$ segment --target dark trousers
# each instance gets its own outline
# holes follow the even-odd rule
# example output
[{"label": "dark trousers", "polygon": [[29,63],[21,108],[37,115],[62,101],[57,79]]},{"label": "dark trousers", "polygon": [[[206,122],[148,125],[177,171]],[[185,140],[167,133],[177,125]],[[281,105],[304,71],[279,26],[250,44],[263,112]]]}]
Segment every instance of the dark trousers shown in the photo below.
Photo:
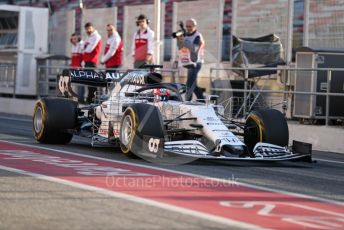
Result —
[{"label": "dark trousers", "polygon": [[137,68],[142,68],[142,65],[143,67],[146,63],[146,61],[144,60],[139,61],[141,60],[137,60],[134,62],[134,66],[135,70]]},{"label": "dark trousers", "polygon": [[187,88],[186,96],[185,100],[187,101],[191,101],[193,93],[193,91],[196,95],[198,99],[204,99],[202,90],[197,86],[197,80],[198,74],[202,66],[202,63],[197,63],[196,67],[189,68],[187,72],[187,80],[186,84]]},{"label": "dark trousers", "polygon": [[[97,89],[96,87],[88,87],[88,94],[86,100],[87,103],[92,103],[95,96],[95,93]],[[93,68],[97,67],[96,66],[96,64],[91,62],[85,62],[85,70],[87,70],[87,67],[91,68],[91,70],[95,70]]]}]

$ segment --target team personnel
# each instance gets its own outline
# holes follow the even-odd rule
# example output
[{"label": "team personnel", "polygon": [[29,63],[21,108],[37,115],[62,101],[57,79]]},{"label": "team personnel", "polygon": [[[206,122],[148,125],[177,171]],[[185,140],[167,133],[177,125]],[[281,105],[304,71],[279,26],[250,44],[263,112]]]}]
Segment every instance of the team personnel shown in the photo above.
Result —
[{"label": "team personnel", "polygon": [[205,43],[203,37],[201,33],[197,31],[197,23],[195,19],[192,18],[187,20],[185,24],[186,30],[186,34],[184,40],[194,45],[194,49],[197,55],[197,57],[196,66],[188,68],[187,73],[187,81],[186,85],[187,87],[187,91],[185,100],[189,102],[192,98],[193,92],[194,92],[198,99],[204,99],[203,93],[201,89],[197,86],[197,80],[198,74],[201,68],[204,61],[204,51]]},{"label": "team personnel", "polygon": [[[70,41],[72,45],[71,58],[70,68],[76,68],[78,69],[82,67],[83,55],[83,47],[84,45],[82,40],[81,39],[80,35],[73,33],[71,36]],[[83,102],[84,100],[83,95],[84,97],[84,86],[78,86],[76,87],[78,94],[79,98],[79,102]]]},{"label": "team personnel", "polygon": [[133,37],[132,50],[132,55],[134,59],[134,68],[138,68],[145,64],[145,63],[150,64],[153,62],[154,48],[154,31],[151,30],[148,25],[149,24],[149,20],[148,19],[145,15],[142,14],[137,17],[136,25],[138,26],[138,30],[135,33]]},{"label": "team personnel", "polygon": [[73,33],[71,36],[70,41],[72,45],[71,61],[70,66],[70,67],[74,68],[78,68],[82,67],[83,55],[83,47],[84,45],[82,40],[81,39],[80,35]]},{"label": "team personnel", "polygon": [[108,24],[106,28],[108,37],[106,45],[104,50],[104,54],[101,59],[101,64],[104,64],[106,68],[117,68],[121,67],[122,63],[122,59],[123,45],[122,40],[119,34],[116,30],[114,26],[112,24]]},{"label": "team personnel", "polygon": [[[88,66],[90,68],[95,68],[98,63],[99,55],[100,55],[102,42],[101,37],[98,32],[94,27],[92,23],[88,21],[85,25],[85,30],[87,34],[87,38],[85,41],[84,46],[83,61],[85,62],[85,66],[86,70]],[[88,87],[88,91],[87,102],[91,103],[95,93],[96,89],[95,87]]]}]

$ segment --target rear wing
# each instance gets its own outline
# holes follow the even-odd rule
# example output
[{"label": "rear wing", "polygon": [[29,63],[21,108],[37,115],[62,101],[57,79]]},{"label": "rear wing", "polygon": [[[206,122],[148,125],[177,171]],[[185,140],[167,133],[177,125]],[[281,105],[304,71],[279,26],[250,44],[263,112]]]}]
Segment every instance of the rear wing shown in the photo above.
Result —
[{"label": "rear wing", "polygon": [[123,72],[115,71],[114,70],[110,71],[98,72],[94,70],[84,70],[72,69],[70,70],[64,70],[62,73],[63,76],[67,76],[70,77],[72,83],[76,83],[86,85],[98,87],[105,87],[111,82],[116,82],[120,81],[121,77],[123,74]]},{"label": "rear wing", "polygon": [[57,88],[57,96],[63,97],[72,98],[77,101],[78,95],[73,91],[72,84],[73,83],[91,86],[96,87],[107,87],[111,83],[115,82],[119,82],[123,76],[123,72],[113,70],[109,71],[99,72],[92,70],[65,69],[62,73],[57,75],[57,82],[56,80],[57,85],[56,90]]}]

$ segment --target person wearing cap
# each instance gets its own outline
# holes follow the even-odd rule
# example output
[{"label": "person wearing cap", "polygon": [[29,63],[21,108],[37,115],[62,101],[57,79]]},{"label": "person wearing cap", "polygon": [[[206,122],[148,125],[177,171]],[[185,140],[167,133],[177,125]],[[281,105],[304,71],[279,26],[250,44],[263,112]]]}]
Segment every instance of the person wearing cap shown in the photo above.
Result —
[{"label": "person wearing cap", "polygon": [[150,64],[153,62],[154,48],[154,31],[149,28],[149,21],[147,17],[142,14],[137,17],[136,25],[138,26],[138,30],[134,33],[132,47],[132,54],[134,61],[134,68],[139,68],[143,66],[145,63]]}]

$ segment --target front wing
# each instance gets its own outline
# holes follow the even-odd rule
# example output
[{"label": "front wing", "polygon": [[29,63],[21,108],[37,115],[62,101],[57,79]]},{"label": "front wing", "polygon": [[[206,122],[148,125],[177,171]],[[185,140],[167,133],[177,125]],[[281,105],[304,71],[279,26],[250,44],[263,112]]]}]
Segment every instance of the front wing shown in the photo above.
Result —
[{"label": "front wing", "polygon": [[307,143],[297,141],[293,141],[293,145],[289,148],[279,146],[266,143],[258,143],[253,150],[253,155],[245,157],[240,157],[236,155],[220,155],[215,152],[209,152],[207,148],[201,143],[193,140],[179,141],[165,142],[158,145],[154,145],[154,140],[147,138],[143,145],[149,146],[145,148],[142,148],[142,155],[149,156],[153,158],[162,158],[167,155],[177,155],[185,157],[198,159],[219,160],[254,161],[274,161],[297,160],[303,161],[312,162],[312,145]]}]

